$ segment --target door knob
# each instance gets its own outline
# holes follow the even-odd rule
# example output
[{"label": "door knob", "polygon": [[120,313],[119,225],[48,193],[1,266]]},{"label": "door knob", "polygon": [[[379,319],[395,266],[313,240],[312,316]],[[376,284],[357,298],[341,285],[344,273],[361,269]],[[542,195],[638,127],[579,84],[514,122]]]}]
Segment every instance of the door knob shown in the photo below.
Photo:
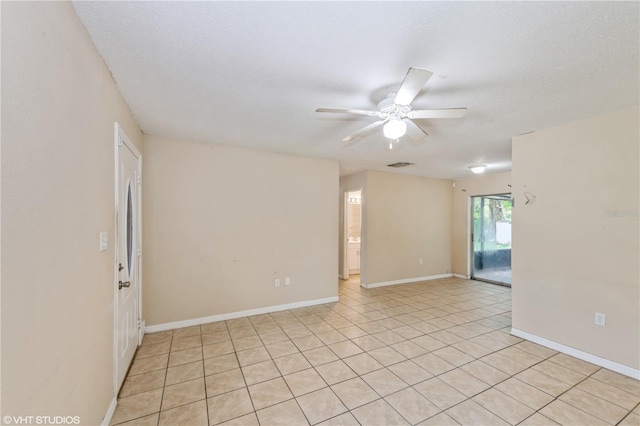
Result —
[{"label": "door knob", "polygon": [[130,281],[122,282],[124,281],[119,281],[119,285],[118,283],[119,289],[123,289],[121,288],[125,287],[127,288],[130,287]]}]

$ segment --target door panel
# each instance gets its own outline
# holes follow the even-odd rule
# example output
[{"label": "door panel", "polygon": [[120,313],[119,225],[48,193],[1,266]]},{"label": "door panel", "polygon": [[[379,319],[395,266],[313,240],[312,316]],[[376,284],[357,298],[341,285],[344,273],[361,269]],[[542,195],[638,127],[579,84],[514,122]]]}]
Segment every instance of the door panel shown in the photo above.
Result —
[{"label": "door panel", "polygon": [[472,278],[511,286],[511,219],[512,201],[509,193],[496,195],[472,197],[473,235]]},{"label": "door panel", "polygon": [[139,339],[139,236],[139,214],[138,209],[139,183],[139,162],[137,154],[133,152],[123,143],[118,146],[118,180],[117,185],[118,193],[117,232],[117,252],[116,257],[117,263],[116,310],[116,389],[120,388],[137,347]]}]

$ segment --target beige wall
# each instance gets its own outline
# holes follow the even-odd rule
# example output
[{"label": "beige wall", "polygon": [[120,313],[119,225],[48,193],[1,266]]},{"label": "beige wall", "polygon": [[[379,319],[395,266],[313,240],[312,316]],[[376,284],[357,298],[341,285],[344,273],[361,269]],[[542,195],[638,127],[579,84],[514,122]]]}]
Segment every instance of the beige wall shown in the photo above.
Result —
[{"label": "beige wall", "polygon": [[[639,108],[635,107],[606,115],[513,138],[513,191],[516,203],[513,213],[513,328],[637,369],[640,368],[640,347],[639,218]],[[594,312],[606,313],[607,327],[594,325]],[[523,194],[528,191],[537,198],[534,204],[525,205]]]},{"label": "beige wall", "polygon": [[[338,162],[191,142],[162,139],[144,135],[145,156],[143,171],[143,244],[143,313],[148,326],[252,309],[337,296],[338,240]],[[274,278],[282,279],[282,287],[274,288]],[[291,285],[285,288],[283,279],[291,277]]]},{"label": "beige wall", "polygon": [[[83,424],[99,424],[113,399],[114,210],[114,121],[120,122],[133,141],[141,148],[141,134],[107,69],[70,3],[1,2],[2,32],[2,168],[1,173],[2,209],[2,289],[2,413],[13,415],[79,415]],[[106,252],[98,252],[99,231],[108,231],[110,245]]]},{"label": "beige wall", "polygon": [[[452,182],[448,180],[433,179],[392,173],[368,171],[366,175],[366,191],[363,195],[363,209],[366,213],[363,217],[363,238],[362,247],[363,265],[366,269],[366,275],[361,277],[366,284],[370,284],[451,273]],[[423,265],[419,264],[419,258],[423,258]]]},{"label": "beige wall", "polygon": [[470,250],[470,228],[471,224],[470,213],[470,197],[474,196],[507,193],[511,193],[511,172],[507,172],[488,175],[484,175],[471,178],[454,180],[456,185],[453,189],[453,204],[452,219],[453,223],[452,236],[452,269],[454,273],[466,276],[470,275],[469,261],[468,261]]}]

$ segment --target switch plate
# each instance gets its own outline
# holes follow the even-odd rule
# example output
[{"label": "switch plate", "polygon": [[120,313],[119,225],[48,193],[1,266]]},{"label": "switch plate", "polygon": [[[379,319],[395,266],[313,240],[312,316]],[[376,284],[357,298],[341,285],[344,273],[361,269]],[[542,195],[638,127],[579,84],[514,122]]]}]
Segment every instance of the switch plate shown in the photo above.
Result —
[{"label": "switch plate", "polygon": [[285,281],[284,282],[285,286],[289,286],[290,284],[290,277],[285,277]]},{"label": "switch plate", "polygon": [[280,285],[280,279],[278,278],[275,279],[275,283],[274,285],[275,287],[279,287]]},{"label": "switch plate", "polygon": [[423,264],[423,260],[421,257],[419,260],[419,264],[422,265]]},{"label": "switch plate", "polygon": [[100,232],[99,237],[99,251],[102,252],[106,251],[108,247],[108,233],[106,232]]},{"label": "switch plate", "polygon": [[606,316],[605,314],[596,312],[595,315],[595,324],[601,326],[606,326]]}]

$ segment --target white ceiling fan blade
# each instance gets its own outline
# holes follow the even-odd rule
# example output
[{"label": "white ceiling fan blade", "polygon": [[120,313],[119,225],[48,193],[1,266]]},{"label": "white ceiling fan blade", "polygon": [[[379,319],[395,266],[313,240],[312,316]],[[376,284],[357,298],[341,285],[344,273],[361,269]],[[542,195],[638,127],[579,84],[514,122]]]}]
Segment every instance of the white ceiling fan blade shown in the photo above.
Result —
[{"label": "white ceiling fan blade", "polygon": [[361,129],[349,136],[345,137],[342,141],[343,142],[349,142],[362,136],[363,136],[371,131],[387,122],[389,120],[381,120],[374,122],[367,126]]},{"label": "white ceiling fan blade", "polygon": [[405,122],[409,123],[410,126],[414,128],[419,130],[420,132],[426,136],[429,136],[427,132],[424,129],[414,122],[412,120],[406,119]]},{"label": "white ceiling fan blade", "polygon": [[427,110],[416,110],[410,111],[407,115],[408,118],[414,119],[437,118],[460,118],[464,116],[467,112],[467,108],[451,108],[447,109]]},{"label": "white ceiling fan blade", "polygon": [[409,68],[409,69],[395,97],[394,103],[398,105],[405,106],[410,105],[417,95],[422,89],[433,73],[429,70],[418,68]]},{"label": "white ceiling fan blade", "polygon": [[355,109],[349,109],[329,108],[317,108],[315,112],[328,113],[340,113],[360,115],[371,116],[376,116],[378,113],[378,111],[363,110]]}]

